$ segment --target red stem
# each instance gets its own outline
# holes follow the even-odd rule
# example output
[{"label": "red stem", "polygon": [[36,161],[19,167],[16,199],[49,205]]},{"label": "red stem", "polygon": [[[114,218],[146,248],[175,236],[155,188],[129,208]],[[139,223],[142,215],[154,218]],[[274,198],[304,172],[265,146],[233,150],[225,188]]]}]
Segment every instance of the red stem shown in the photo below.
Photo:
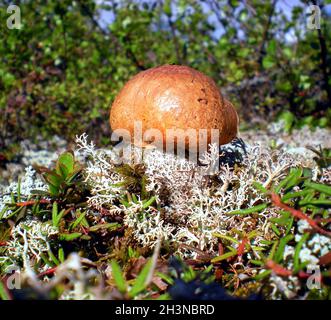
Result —
[{"label": "red stem", "polygon": [[331,237],[331,232],[325,230],[318,225],[317,222],[306,215],[301,211],[293,208],[281,202],[281,200],[280,196],[272,192],[271,197],[272,201],[274,205],[287,211],[291,213],[294,217],[307,221],[310,226],[318,232],[326,236]]},{"label": "red stem", "polygon": [[46,275],[53,275],[57,268],[58,267],[54,267],[52,268],[51,268],[39,274],[38,277],[40,278]]},{"label": "red stem", "polygon": [[15,205],[21,207],[26,206],[33,205],[37,203],[43,204],[47,204],[51,203],[50,201],[45,199],[40,199],[42,200],[33,200],[22,202],[15,203],[17,204]]}]

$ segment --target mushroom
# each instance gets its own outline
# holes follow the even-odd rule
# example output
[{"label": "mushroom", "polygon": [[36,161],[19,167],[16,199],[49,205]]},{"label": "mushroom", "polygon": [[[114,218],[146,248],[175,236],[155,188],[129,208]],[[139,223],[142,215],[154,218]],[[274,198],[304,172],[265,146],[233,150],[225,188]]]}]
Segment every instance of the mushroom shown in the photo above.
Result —
[{"label": "mushroom", "polygon": [[[182,130],[186,132],[185,141],[185,149],[197,148],[202,146],[206,147],[209,143],[214,142],[213,138],[212,129],[220,134],[217,138],[219,144],[226,144],[236,137],[238,125],[238,115],[233,105],[222,96],[214,81],[209,77],[191,67],[176,65],[164,65],[140,72],[127,82],[116,97],[112,105],[110,115],[110,124],[113,131],[126,129],[132,138],[135,132],[135,122],[141,124],[141,132],[145,139],[131,141],[136,145],[145,146],[155,144],[158,131],[164,150],[165,144],[174,138],[168,132]],[[173,142],[175,146],[179,141],[176,133]],[[205,130],[205,136],[199,134],[199,130]],[[154,139],[150,139],[147,131],[151,132]]]}]

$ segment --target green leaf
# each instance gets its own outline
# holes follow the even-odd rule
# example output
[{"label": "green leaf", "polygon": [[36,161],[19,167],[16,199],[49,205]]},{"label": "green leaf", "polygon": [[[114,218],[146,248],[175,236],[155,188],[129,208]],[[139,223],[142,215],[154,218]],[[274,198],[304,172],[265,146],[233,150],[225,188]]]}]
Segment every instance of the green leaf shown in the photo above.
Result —
[{"label": "green leaf", "polygon": [[57,226],[57,222],[58,210],[58,206],[56,200],[53,204],[52,209],[52,218],[53,226]]},{"label": "green leaf", "polygon": [[330,196],[331,196],[331,187],[323,184],[320,184],[312,182],[305,182],[305,186],[315,190],[321,193],[324,193]]},{"label": "green leaf", "polygon": [[70,184],[71,183],[78,177],[82,170],[82,167],[80,166],[76,166],[76,169],[66,177],[66,182]]},{"label": "green leaf", "polygon": [[75,232],[77,233],[72,233],[68,234],[62,233],[59,235],[59,239],[61,240],[68,241],[72,241],[80,237],[81,237],[82,233]]},{"label": "green leaf", "polygon": [[295,117],[294,114],[289,111],[285,111],[284,113],[283,111],[279,117],[279,119],[284,121],[285,125],[284,129],[285,131],[285,132],[289,133],[291,130],[295,121]]},{"label": "green leaf", "polygon": [[171,17],[172,13],[171,5],[171,1],[170,0],[166,0],[164,3],[163,8],[163,12],[169,17]]},{"label": "green leaf", "polygon": [[54,197],[58,196],[60,192],[59,188],[53,185],[49,184],[48,186],[49,188],[49,192],[52,197]]},{"label": "green leaf", "polygon": [[57,228],[58,227],[61,220],[65,213],[65,209],[62,209],[59,214],[58,211],[58,207],[57,202],[54,202],[52,208],[52,220],[53,226]]},{"label": "green leaf", "polygon": [[9,208],[5,205],[1,211],[0,212],[0,221],[2,219],[5,213],[8,209]]},{"label": "green leaf", "polygon": [[277,55],[276,54],[277,46],[276,40],[275,39],[271,39],[273,40],[270,40],[268,45],[267,48],[267,53],[273,56]]},{"label": "green leaf", "polygon": [[218,233],[213,233],[212,235],[219,238],[227,240],[236,244],[239,244],[239,241],[232,237],[227,235],[225,235]]},{"label": "green leaf", "polygon": [[115,260],[112,260],[111,262],[112,272],[112,276],[115,282],[117,289],[123,294],[125,294],[127,291],[127,285],[125,280],[122,274],[121,268]]},{"label": "green leaf", "polygon": [[263,58],[262,64],[265,69],[269,69],[273,67],[275,64],[275,59],[269,55],[268,55]]},{"label": "green leaf", "polygon": [[271,224],[271,228],[277,236],[280,236],[281,234],[280,230],[279,230],[275,224]]},{"label": "green leaf", "polygon": [[74,170],[75,161],[74,156],[72,152],[63,152],[59,157],[57,161],[56,168],[56,173],[64,178],[66,178],[69,174],[73,172]]},{"label": "green leaf", "polygon": [[86,215],[86,212],[82,213],[80,213],[79,217],[75,220],[71,226],[70,230],[71,228],[71,230],[74,229],[82,222]]},{"label": "green leaf", "polygon": [[174,284],[174,280],[169,276],[165,274],[160,272],[156,272],[156,275],[159,277],[163,280],[170,285],[173,285]]},{"label": "green leaf", "polygon": [[279,245],[274,257],[274,261],[277,263],[279,263],[283,260],[283,256],[285,248],[285,247],[289,241],[290,241],[295,237],[292,235],[288,235],[286,236],[280,240]]},{"label": "green leaf", "polygon": [[249,260],[249,263],[251,263],[258,266],[263,266],[264,264],[264,262],[263,261],[255,260]]},{"label": "green leaf", "polygon": [[261,183],[254,181],[252,184],[254,188],[262,193],[267,193],[268,191]]},{"label": "green leaf", "polygon": [[281,181],[278,184],[274,189],[275,193],[279,193],[282,188],[286,188],[289,183],[294,181],[297,177],[297,176],[300,171],[299,170],[298,172],[296,168],[292,168],[290,171],[290,173]]},{"label": "green leaf", "polygon": [[270,221],[278,224],[282,226],[288,225],[287,224],[292,216],[291,215],[289,212],[285,211],[282,211],[280,212],[281,216],[277,218],[271,218],[269,219]]},{"label": "green leaf", "polygon": [[8,294],[4,284],[1,280],[0,282],[0,299],[3,300],[11,300],[10,296]]},{"label": "green leaf", "polygon": [[284,202],[290,199],[304,196],[312,191],[307,189],[306,189],[304,190],[303,190],[295,192],[289,192],[285,194],[282,198],[283,203]]},{"label": "green leaf", "polygon": [[51,250],[50,248],[48,251],[48,254],[51,259],[54,263],[55,265],[59,265],[60,263],[58,259],[56,257]]},{"label": "green leaf", "polygon": [[55,187],[59,187],[63,181],[62,177],[54,172],[44,173],[44,177],[47,183],[53,185]]},{"label": "green leaf", "polygon": [[246,209],[242,209],[233,211],[228,213],[225,214],[227,215],[247,215],[258,212],[262,211],[266,208],[268,207],[269,203],[263,203]]},{"label": "green leaf", "polygon": [[272,272],[272,270],[265,270],[254,277],[254,280],[259,281],[265,278],[271,274]]},{"label": "green leaf", "polygon": [[289,189],[298,184],[302,179],[300,179],[303,173],[303,168],[301,167],[297,168],[295,168],[290,170],[290,174],[289,178],[285,187],[285,190]]},{"label": "green leaf", "polygon": [[276,250],[277,246],[278,248],[279,241],[275,241],[273,244],[268,256],[268,260],[273,260]]},{"label": "green leaf", "polygon": [[65,256],[63,248],[59,248],[58,253],[58,257],[60,262],[63,263],[65,260]]},{"label": "green leaf", "polygon": [[32,190],[30,191],[31,195],[45,196],[48,196],[48,192],[43,190]]},{"label": "green leaf", "polygon": [[153,197],[148,200],[145,202],[144,201],[143,208],[144,209],[145,209],[149,207],[150,206],[155,202],[156,198],[154,195]]},{"label": "green leaf", "polygon": [[132,199],[135,204],[139,203],[138,202],[137,196],[133,193],[132,195]]},{"label": "green leaf", "polygon": [[212,263],[216,263],[227,259],[236,255],[237,255],[237,251],[232,251],[234,252],[228,252],[220,256],[218,256],[212,259],[211,262]]},{"label": "green leaf", "polygon": [[312,206],[319,207],[323,207],[330,208],[331,206],[331,200],[326,200],[328,199],[323,200],[317,199],[319,200],[302,201],[299,202],[299,205],[305,207],[305,206],[312,207]]},{"label": "green leaf", "polygon": [[114,230],[122,226],[118,223],[103,223],[105,224],[100,224],[90,227],[89,230],[90,232],[94,232],[102,229],[107,229]]},{"label": "green leaf", "polygon": [[142,270],[139,274],[135,280],[135,282],[129,293],[129,296],[132,298],[136,297],[136,296],[146,288],[146,281],[148,278],[149,274],[152,264],[152,259],[150,259],[145,265]]},{"label": "green leaf", "polygon": [[40,256],[44,263],[50,267],[54,267],[55,264],[50,260],[46,256],[44,253],[41,253]]}]

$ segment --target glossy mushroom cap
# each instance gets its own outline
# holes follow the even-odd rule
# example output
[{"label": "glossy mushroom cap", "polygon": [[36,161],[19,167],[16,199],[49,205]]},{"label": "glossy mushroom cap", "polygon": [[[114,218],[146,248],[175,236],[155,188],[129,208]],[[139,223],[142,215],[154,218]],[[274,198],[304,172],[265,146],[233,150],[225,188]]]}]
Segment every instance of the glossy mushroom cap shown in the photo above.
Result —
[{"label": "glossy mushroom cap", "polygon": [[[198,71],[187,66],[171,65],[163,65],[139,73],[126,83],[113,102],[110,115],[110,122],[112,130],[127,129],[132,137],[134,133],[134,122],[141,121],[143,134],[149,129],[156,129],[160,131],[164,143],[169,136],[165,133],[167,129],[195,129],[197,133],[190,133],[189,138],[195,139],[198,146],[200,137],[197,130],[207,129],[207,144],[211,143],[211,129],[219,129],[219,144],[226,144],[236,137],[238,125],[238,115],[233,105],[222,96],[214,81],[209,77]],[[145,145],[151,142],[145,140],[143,144],[134,142],[136,144]],[[188,139],[184,146],[188,149]]]}]

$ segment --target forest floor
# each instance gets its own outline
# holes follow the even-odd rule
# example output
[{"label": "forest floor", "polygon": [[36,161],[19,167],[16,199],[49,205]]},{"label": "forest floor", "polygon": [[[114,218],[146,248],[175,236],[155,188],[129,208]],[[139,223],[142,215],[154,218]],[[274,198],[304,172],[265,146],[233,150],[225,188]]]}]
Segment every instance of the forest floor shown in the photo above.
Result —
[{"label": "forest floor", "polygon": [[[0,298],[91,299],[238,299],[330,299],[331,227],[331,151],[330,130],[318,128],[311,130],[307,127],[286,133],[281,122],[270,124],[266,130],[249,130],[241,133],[240,138],[218,150],[213,148],[201,158],[200,165],[154,150],[142,155],[138,147],[130,150],[135,157],[144,156],[141,163],[117,164],[118,155],[111,149],[98,149],[84,133],[70,146],[62,139],[55,137],[49,142],[34,143],[23,141],[15,161],[3,165],[1,170],[0,203]],[[9,275],[16,270],[20,271],[19,285],[24,289],[9,290],[7,284]]]}]

